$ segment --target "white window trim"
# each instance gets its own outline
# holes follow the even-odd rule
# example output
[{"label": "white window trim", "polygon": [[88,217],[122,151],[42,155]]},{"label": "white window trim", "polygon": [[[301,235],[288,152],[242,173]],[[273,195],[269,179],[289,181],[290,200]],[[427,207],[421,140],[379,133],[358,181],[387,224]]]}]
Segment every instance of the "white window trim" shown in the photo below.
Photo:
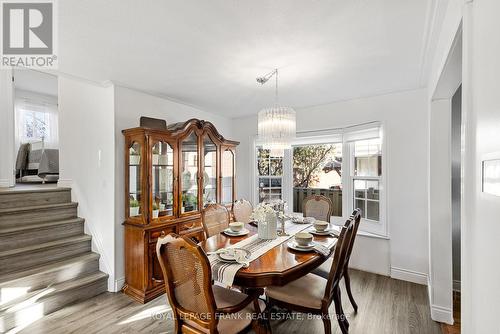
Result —
[{"label": "white window trim", "polygon": [[[331,216],[331,222],[336,225],[343,225],[354,209],[353,192],[353,184],[351,175],[352,153],[352,140],[368,139],[374,133],[372,129],[379,128],[381,141],[382,153],[382,173],[381,177],[373,177],[380,182],[379,191],[380,191],[379,210],[380,220],[377,222],[366,219],[362,219],[360,227],[360,234],[387,239],[389,238],[389,227],[387,213],[388,201],[386,192],[388,181],[387,154],[387,139],[384,122],[373,122],[369,124],[357,126],[351,126],[347,128],[335,130],[334,133],[321,130],[322,134],[317,136],[309,135],[315,131],[309,131],[307,136],[298,134],[296,139],[292,143],[293,146],[313,144],[335,143],[342,143],[342,168],[343,200],[342,207],[343,217]],[[282,190],[282,198],[289,203],[293,203],[293,186],[292,157],[291,150],[285,150],[283,161]],[[250,142],[251,169],[252,173],[251,188],[251,194],[255,206],[259,201],[259,188],[257,167],[257,146],[262,145],[255,135]],[[363,179],[370,179],[370,177],[360,177]],[[356,139],[358,134],[360,139]]]}]

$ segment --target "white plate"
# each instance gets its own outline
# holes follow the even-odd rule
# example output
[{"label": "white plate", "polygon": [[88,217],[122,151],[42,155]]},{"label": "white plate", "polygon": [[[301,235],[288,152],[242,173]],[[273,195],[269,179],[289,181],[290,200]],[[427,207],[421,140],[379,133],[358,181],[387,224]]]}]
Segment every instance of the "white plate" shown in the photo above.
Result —
[{"label": "white plate", "polygon": [[300,246],[294,241],[289,241],[287,245],[290,248],[297,251],[306,252],[312,251],[314,246],[314,242],[311,242],[309,246]]},{"label": "white plate", "polygon": [[337,231],[333,229],[329,229],[322,231],[318,231],[314,229],[310,229],[312,230],[307,231],[312,234],[322,236],[326,236],[331,234],[338,235],[338,231]]},{"label": "white plate", "polygon": [[[238,248],[233,248],[235,249],[231,249],[229,252],[225,253],[219,253],[218,255],[221,260],[228,262],[235,262],[237,257],[242,253],[244,253],[246,259],[249,259],[251,254],[250,251],[244,249]],[[234,252],[231,251],[234,250]]]},{"label": "white plate", "polygon": [[231,236],[241,236],[245,235],[249,233],[249,230],[245,228],[244,228],[238,232],[234,232],[229,228],[228,228],[224,230],[224,234]]}]

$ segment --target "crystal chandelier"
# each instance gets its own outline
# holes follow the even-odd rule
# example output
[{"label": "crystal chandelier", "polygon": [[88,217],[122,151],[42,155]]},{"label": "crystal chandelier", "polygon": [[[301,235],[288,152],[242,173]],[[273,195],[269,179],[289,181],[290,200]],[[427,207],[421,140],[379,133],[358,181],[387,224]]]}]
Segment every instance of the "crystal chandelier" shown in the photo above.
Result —
[{"label": "crystal chandelier", "polygon": [[283,156],[284,152],[284,149],[291,148],[291,143],[296,134],[296,113],[292,108],[278,105],[278,70],[276,69],[262,77],[256,78],[257,82],[263,85],[274,75],[275,77],[275,105],[272,107],[262,109],[258,114],[258,133],[259,139],[262,143],[263,148],[271,150],[271,155],[276,156]]}]

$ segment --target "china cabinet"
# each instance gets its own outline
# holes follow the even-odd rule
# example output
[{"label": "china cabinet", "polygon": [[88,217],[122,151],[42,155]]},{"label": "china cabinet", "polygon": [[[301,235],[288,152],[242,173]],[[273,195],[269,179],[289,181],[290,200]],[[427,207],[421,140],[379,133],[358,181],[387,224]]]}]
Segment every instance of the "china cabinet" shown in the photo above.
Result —
[{"label": "china cabinet", "polygon": [[173,232],[200,241],[205,238],[201,222],[201,210],[208,204],[218,202],[230,208],[235,199],[235,149],[238,143],[224,138],[210,122],[194,119],[185,122],[172,124],[163,130],[140,127],[123,130],[125,138],[125,237],[125,283],[123,291],[138,301],[145,303],[164,293],[165,289],[162,273],[155,252],[156,242],[159,237]]}]

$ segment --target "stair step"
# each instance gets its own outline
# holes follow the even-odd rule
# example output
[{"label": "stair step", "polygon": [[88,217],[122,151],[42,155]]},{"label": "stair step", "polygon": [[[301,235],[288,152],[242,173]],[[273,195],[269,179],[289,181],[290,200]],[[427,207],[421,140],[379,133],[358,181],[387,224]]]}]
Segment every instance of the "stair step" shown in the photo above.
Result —
[{"label": "stair step", "polygon": [[56,240],[78,235],[82,235],[84,232],[84,219],[80,218],[74,218],[65,220],[45,222],[11,227],[0,227],[0,252],[6,250],[24,247],[37,243],[43,243]]},{"label": "stair step", "polygon": [[5,191],[0,191],[0,209],[14,208],[18,207],[37,206],[43,205],[67,203],[71,202],[71,188],[59,188],[55,187],[53,188],[29,189],[22,189],[16,190],[16,189]]},{"label": "stair step", "polygon": [[76,278],[99,270],[99,262],[100,254],[89,252],[71,258],[34,267],[21,271],[17,271],[0,276],[0,290],[5,292],[10,291],[9,296],[4,295],[0,296],[0,306],[8,301],[19,297],[32,291],[44,288],[50,285],[60,283],[64,281]]},{"label": "stair step", "polygon": [[0,226],[5,228],[44,222],[63,220],[77,217],[77,211],[78,203],[71,202],[69,203],[64,203],[35,206],[20,207],[14,208],[0,209]]},{"label": "stair step", "polygon": [[25,247],[16,249],[12,249],[0,252],[0,275],[22,270],[35,266],[44,264],[71,257],[75,255],[85,253],[91,251],[91,237],[88,235],[81,235],[39,244],[38,243]]},{"label": "stair step", "polygon": [[5,332],[19,326],[25,326],[35,321],[43,316],[53,312],[67,305],[93,297],[107,290],[107,281],[108,275],[101,272],[96,273],[70,280],[35,291],[26,295],[22,301],[18,300],[3,305],[0,309],[0,332]]}]

